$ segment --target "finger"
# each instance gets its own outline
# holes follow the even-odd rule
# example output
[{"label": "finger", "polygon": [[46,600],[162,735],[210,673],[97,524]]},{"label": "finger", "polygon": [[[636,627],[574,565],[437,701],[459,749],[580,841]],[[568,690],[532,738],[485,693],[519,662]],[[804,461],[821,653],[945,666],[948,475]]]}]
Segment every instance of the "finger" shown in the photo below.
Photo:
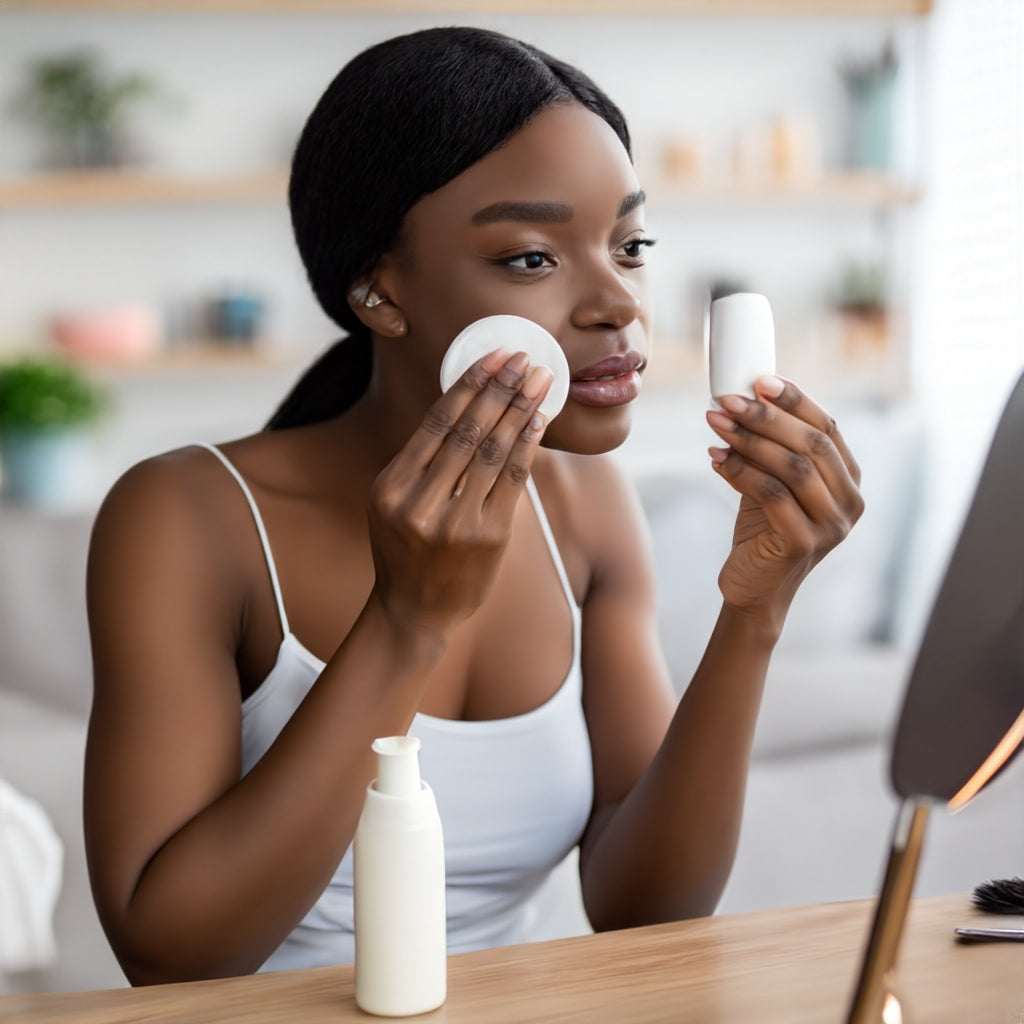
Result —
[{"label": "finger", "polygon": [[768,523],[769,531],[760,535],[768,554],[786,558],[802,557],[817,549],[820,530],[806,514],[792,492],[778,479],[734,452],[729,452],[719,461],[712,459],[713,468],[738,493],[756,504]]},{"label": "finger", "polygon": [[[529,360],[527,354],[519,352],[512,356],[490,379],[484,389],[477,394],[454,424],[430,462],[428,476],[431,484],[451,494],[464,474],[470,479],[479,474],[478,466],[493,468],[486,485],[488,488],[506,455],[512,438],[527,422],[535,404],[521,392],[528,376]],[[507,416],[508,422],[500,426]]]},{"label": "finger", "polygon": [[759,378],[755,383],[755,391],[762,400],[766,401],[811,425],[829,437],[842,459],[852,479],[859,484],[861,476],[859,467],[833,417],[792,383],[774,375],[767,375]]},{"label": "finger", "polygon": [[465,495],[467,500],[474,500],[482,505],[487,499],[495,483],[504,471],[510,458],[523,450],[515,446],[522,443],[523,432],[531,433],[530,426],[532,417],[547,393],[553,378],[551,371],[546,367],[535,367],[530,370],[519,391],[507,408],[503,416],[477,448],[473,459],[460,479],[454,496]]},{"label": "finger", "polygon": [[[530,402],[526,423],[521,425],[518,417],[506,416],[500,425],[499,445],[507,453],[501,460],[497,473],[487,472],[483,466],[475,467],[480,470],[476,475],[470,474],[469,487],[483,489],[489,475],[491,481],[483,497],[484,508],[501,522],[510,520],[529,474],[548,421],[538,410],[553,381],[553,375],[547,367],[536,367],[531,372],[522,389],[523,398]],[[508,433],[519,424],[513,435]]]},{"label": "finger", "polygon": [[[775,529],[790,531],[789,535],[800,550],[805,542],[807,529],[814,529],[830,548],[847,534],[862,513],[864,505],[860,492],[848,476],[837,452],[833,452],[831,466],[839,468],[840,484],[830,482],[828,469],[821,471],[821,463],[806,455],[786,448],[762,436],[752,434],[719,413],[710,412],[709,423],[732,445],[729,450],[711,451],[714,468],[740,493],[749,497],[761,506]],[[787,509],[779,510],[787,499],[792,499],[792,516]]]},{"label": "finger", "polygon": [[505,349],[499,348],[471,365],[459,379],[431,407],[413,434],[389,465],[389,472],[397,481],[409,483],[420,478],[437,454],[457,422],[476,397],[485,392],[494,375],[504,367],[511,357]]},{"label": "finger", "polygon": [[[773,528],[797,537],[805,534],[809,526],[825,527],[831,532],[831,523],[844,521],[846,517],[812,461],[761,437],[754,437],[751,443],[741,448],[709,448],[714,468],[741,494],[750,498],[762,507]],[[743,444],[743,429],[720,413],[712,411],[708,417],[710,424],[724,436],[734,436],[739,444]],[[756,457],[750,453],[756,448]]]},{"label": "finger", "polygon": [[740,396],[726,396],[721,401],[724,412],[708,411],[708,422],[718,435],[741,455],[785,483],[812,517],[820,521],[831,517],[837,506],[852,513],[860,503],[859,491],[844,459],[829,436],[817,427],[769,403],[749,400]]}]

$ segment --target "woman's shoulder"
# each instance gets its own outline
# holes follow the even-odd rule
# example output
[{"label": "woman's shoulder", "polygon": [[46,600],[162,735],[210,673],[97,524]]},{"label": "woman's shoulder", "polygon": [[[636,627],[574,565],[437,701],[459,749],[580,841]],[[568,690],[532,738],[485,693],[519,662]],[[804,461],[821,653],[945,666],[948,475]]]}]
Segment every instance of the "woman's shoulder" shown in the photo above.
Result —
[{"label": "woman's shoulder", "polygon": [[108,493],[101,507],[101,513],[124,506],[134,508],[153,504],[175,508],[209,493],[209,486],[214,478],[225,474],[226,470],[206,447],[200,444],[189,444],[148,457],[132,465],[118,478]]},{"label": "woman's shoulder", "polygon": [[[93,531],[94,548],[107,539],[121,551],[159,543],[180,552],[216,546],[226,527],[237,525],[239,518],[239,487],[213,453],[200,444],[188,444],[144,459],[131,466],[116,480],[100,505]],[[249,450],[250,439],[241,439],[242,452]]]},{"label": "woman's shoulder", "polygon": [[287,465],[293,454],[294,434],[302,432],[281,431],[272,433],[261,432],[224,442],[194,442],[145,458],[128,468],[113,485],[104,504],[144,502],[152,500],[176,504],[208,500],[225,490],[233,494],[238,490],[238,484],[233,481],[229,466],[247,480],[251,475],[258,476],[257,467],[265,474],[272,474],[278,464]]}]

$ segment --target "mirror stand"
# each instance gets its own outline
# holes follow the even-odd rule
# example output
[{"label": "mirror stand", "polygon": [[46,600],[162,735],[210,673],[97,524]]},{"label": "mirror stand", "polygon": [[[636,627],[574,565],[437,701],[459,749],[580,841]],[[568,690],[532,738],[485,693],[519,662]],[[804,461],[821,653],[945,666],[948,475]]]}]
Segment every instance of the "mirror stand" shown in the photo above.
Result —
[{"label": "mirror stand", "polygon": [[846,1024],[903,1024],[903,1013],[892,982],[902,931],[914,885],[930,804],[922,800],[905,800],[898,807],[885,875]]}]

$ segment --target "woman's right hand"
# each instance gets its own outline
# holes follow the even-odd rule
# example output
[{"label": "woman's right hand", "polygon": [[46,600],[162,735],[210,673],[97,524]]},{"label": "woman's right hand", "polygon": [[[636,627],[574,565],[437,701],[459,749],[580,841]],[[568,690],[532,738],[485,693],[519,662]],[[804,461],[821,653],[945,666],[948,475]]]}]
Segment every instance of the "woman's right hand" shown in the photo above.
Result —
[{"label": "woman's right hand", "polygon": [[413,436],[376,479],[370,495],[369,526],[375,573],[374,596],[393,619],[408,628],[412,623],[447,636],[482,604],[493,582],[510,537],[516,506],[547,423],[537,410],[553,379],[547,367],[530,368],[527,354],[498,350],[473,365],[430,409]]}]

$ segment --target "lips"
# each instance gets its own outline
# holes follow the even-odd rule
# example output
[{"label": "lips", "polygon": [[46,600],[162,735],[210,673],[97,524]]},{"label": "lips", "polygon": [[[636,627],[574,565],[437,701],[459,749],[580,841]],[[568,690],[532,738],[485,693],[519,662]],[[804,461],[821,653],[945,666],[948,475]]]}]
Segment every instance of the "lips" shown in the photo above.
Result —
[{"label": "lips", "polygon": [[569,390],[569,399],[584,405],[599,407],[612,407],[629,403],[638,396],[641,384],[641,371],[645,361],[638,352],[630,351],[608,357],[573,374]]}]

